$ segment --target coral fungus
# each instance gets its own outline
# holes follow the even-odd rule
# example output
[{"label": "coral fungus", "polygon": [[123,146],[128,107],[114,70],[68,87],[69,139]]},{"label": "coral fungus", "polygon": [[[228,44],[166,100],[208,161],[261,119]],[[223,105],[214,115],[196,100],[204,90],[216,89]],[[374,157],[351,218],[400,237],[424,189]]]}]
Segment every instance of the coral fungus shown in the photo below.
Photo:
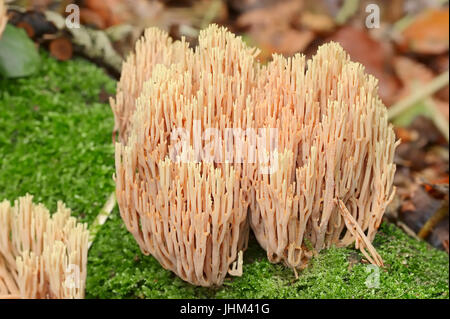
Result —
[{"label": "coral fungus", "polygon": [[87,225],[78,223],[75,218],[70,216],[70,209],[66,208],[62,202],[58,202],[58,211],[51,216],[48,210],[41,204],[33,204],[31,195],[17,199],[12,207],[7,199],[0,203],[0,299],[7,298],[25,298],[29,299],[44,298],[83,298],[85,285],[88,243]]},{"label": "coral fungus", "polygon": [[[379,226],[387,204],[391,201],[394,193],[393,182],[395,167],[393,160],[396,145],[393,129],[388,123],[386,109],[377,95],[377,81],[371,76],[365,74],[362,65],[350,61],[348,56],[338,44],[330,43],[321,47],[313,58],[307,62],[301,54],[287,59],[276,55],[273,61],[261,69],[255,106],[256,126],[278,127],[278,169],[271,175],[258,174],[253,184],[256,189],[258,209],[250,212],[251,225],[260,244],[266,249],[270,261],[277,262],[283,259],[291,268],[301,267],[303,258],[312,255],[305,244],[306,238],[316,252],[332,245],[347,246],[356,240],[356,248],[369,246]],[[362,232],[354,233],[353,219],[360,227]],[[346,214],[342,212],[342,206],[336,204],[337,199],[344,204]],[[381,265],[381,258],[374,256],[374,263]],[[376,255],[372,246],[367,248]]]},{"label": "coral fungus", "polygon": [[386,207],[393,195],[395,135],[387,120],[386,109],[377,95],[377,80],[365,74],[362,65],[352,62],[340,46],[334,43],[323,45],[309,62],[302,55],[286,58],[276,55],[268,65],[261,65],[256,61],[257,50],[248,47],[237,37],[225,29],[212,25],[200,33],[198,47],[190,49],[184,41],[173,41],[162,31],[150,28],[137,44],[136,53],[130,56],[124,66],[116,98],[111,103],[120,140],[116,145],[116,192],[122,218],[144,253],[153,255],[164,267],[173,271],[184,280],[201,286],[220,285],[227,273],[241,274],[242,252],[246,247],[250,227],[272,262],[283,262],[295,270],[304,267],[314,252],[333,245],[344,246],[355,242],[371,262],[381,265],[382,261],[371,244]]}]

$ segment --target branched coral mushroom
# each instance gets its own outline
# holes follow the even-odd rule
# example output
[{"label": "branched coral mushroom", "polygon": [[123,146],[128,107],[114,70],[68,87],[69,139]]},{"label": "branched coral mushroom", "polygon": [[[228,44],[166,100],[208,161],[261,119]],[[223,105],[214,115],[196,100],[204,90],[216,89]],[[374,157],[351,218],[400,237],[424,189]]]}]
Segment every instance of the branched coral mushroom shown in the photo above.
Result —
[{"label": "branched coral mushroom", "polygon": [[[221,284],[231,263],[235,261],[239,251],[246,248],[248,234],[247,211],[249,200],[250,179],[245,165],[232,165],[222,162],[215,165],[217,155],[226,153],[225,147],[196,137],[196,132],[216,127],[219,134],[225,134],[227,128],[245,127],[250,126],[252,119],[250,95],[255,83],[254,50],[247,48],[242,41],[224,29],[214,26],[199,35],[199,45],[194,52],[182,42],[171,43],[166,36],[152,28],[138,45],[140,55],[147,56],[147,59],[132,56],[128,64],[139,60],[143,65],[127,66],[123,69],[139,73],[143,70],[154,70],[144,77],[149,79],[143,86],[138,99],[133,102],[133,90],[121,91],[120,87],[127,85],[121,81],[117,100],[112,105],[119,128],[126,128],[127,132],[120,134],[122,142],[116,145],[116,191],[122,217],[144,253],[154,255],[165,268],[171,269],[186,281],[205,286]],[[157,37],[163,44],[163,52],[166,42],[175,47],[171,52],[183,48],[184,52],[170,64],[144,65],[159,60],[153,37]],[[173,135],[179,128],[184,128],[188,139]],[[242,145],[242,153],[247,153],[249,142],[244,138]],[[185,143],[178,154],[169,154],[180,143]],[[188,161],[171,161],[170,157],[187,157]],[[139,78],[134,74],[123,74],[122,79]],[[138,79],[131,87],[138,86],[144,80]],[[134,114],[129,123],[125,123],[130,115]],[[223,148],[218,153],[215,146]],[[206,160],[195,165],[202,158]],[[171,60],[168,54],[166,62]]]},{"label": "branched coral mushroom", "polygon": [[17,199],[12,207],[7,199],[0,204],[0,299],[7,298],[25,298],[30,299],[53,298],[83,298],[85,285],[88,242],[88,233],[86,225],[78,223],[75,218],[70,216],[70,209],[66,208],[63,203],[59,201],[57,212],[51,216],[48,210],[41,204],[36,205],[32,201],[32,196],[28,195]]},{"label": "branched coral mushroom", "polygon": [[118,82],[116,99],[111,99],[111,104],[115,117],[115,126],[114,131],[119,132],[121,141],[125,141],[129,132],[128,124],[136,107],[136,101],[141,93],[144,83],[151,77],[154,67],[159,64],[168,66],[174,63],[184,64],[189,62],[185,53],[188,51],[188,44],[184,41],[173,41],[166,33],[156,28],[151,28],[146,30],[144,36],[136,42],[135,53],[131,53],[123,65],[120,82]]},{"label": "branched coral mushroom", "polygon": [[220,285],[227,273],[240,274],[242,251],[246,248],[250,226],[272,262],[282,261],[295,270],[303,267],[313,253],[334,244],[344,246],[355,242],[371,263],[381,265],[382,261],[371,244],[385,209],[393,195],[395,135],[387,120],[386,109],[378,97],[376,79],[365,74],[362,66],[351,61],[339,45],[332,43],[322,46],[310,62],[300,55],[289,58],[277,56],[265,67],[254,60],[258,53],[225,29],[213,25],[200,33],[198,47],[190,49],[184,41],[173,42],[164,32],[150,28],[138,43],[136,53],[125,62],[116,100],[111,101],[120,140],[116,145],[116,192],[122,218],[144,253],[154,255],[164,267],[173,271],[186,281],[203,286]]},{"label": "branched coral mushroom", "polygon": [[[266,249],[269,260],[276,262],[283,260],[292,268],[300,268],[311,255],[312,250],[307,248],[306,241],[312,245],[313,251],[318,251],[331,245],[346,246],[356,241],[356,245],[373,264],[382,265],[381,259],[370,244],[379,226],[386,207],[394,195],[393,180],[395,169],[393,162],[394,152],[397,145],[392,127],[388,125],[386,109],[377,95],[377,82],[373,77],[365,74],[362,65],[350,61],[348,56],[338,44],[331,43],[321,47],[313,58],[306,62],[303,56],[298,55],[288,59],[277,56],[266,67],[262,67],[258,87],[258,97],[256,103],[256,126],[270,126],[279,128],[278,140],[278,169],[271,175],[258,174],[254,184],[257,195],[258,209],[250,212],[252,228],[260,244]],[[364,250],[369,249],[372,257]]]}]

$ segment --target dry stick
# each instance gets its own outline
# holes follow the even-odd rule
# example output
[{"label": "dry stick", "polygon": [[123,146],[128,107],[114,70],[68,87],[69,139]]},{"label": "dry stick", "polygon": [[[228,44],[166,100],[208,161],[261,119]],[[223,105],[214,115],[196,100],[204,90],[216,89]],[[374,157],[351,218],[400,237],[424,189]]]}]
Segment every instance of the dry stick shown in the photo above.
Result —
[{"label": "dry stick", "polygon": [[427,221],[419,232],[418,235],[419,238],[424,239],[428,236],[436,225],[446,217],[448,216],[449,212],[448,210],[449,208],[448,204],[443,204],[440,209],[435,212],[433,216],[429,219]]},{"label": "dry stick", "polygon": [[106,222],[116,204],[116,199],[115,192],[112,192],[107,201],[98,214],[89,229],[89,239],[88,248],[90,248],[97,234],[101,228],[102,225]]},{"label": "dry stick", "polygon": [[[374,264],[380,267],[384,267],[381,257],[377,252],[363,231],[358,223],[350,213],[346,207],[342,200],[338,200],[337,203],[340,210],[341,215],[343,218],[348,230],[350,231],[357,241],[359,238],[360,249],[364,256],[368,259],[370,263]],[[374,258],[371,258],[364,248],[366,248],[372,256]]]},{"label": "dry stick", "polygon": [[420,240],[420,239],[415,232],[404,223],[400,221],[398,221],[397,220],[396,225],[400,228],[408,235],[418,240]]},{"label": "dry stick", "polygon": [[446,71],[432,80],[432,81],[421,89],[418,90],[406,98],[391,106],[388,110],[388,117],[390,120],[394,118],[409,108],[413,106],[420,101],[432,95],[439,90],[449,84],[449,71]]}]

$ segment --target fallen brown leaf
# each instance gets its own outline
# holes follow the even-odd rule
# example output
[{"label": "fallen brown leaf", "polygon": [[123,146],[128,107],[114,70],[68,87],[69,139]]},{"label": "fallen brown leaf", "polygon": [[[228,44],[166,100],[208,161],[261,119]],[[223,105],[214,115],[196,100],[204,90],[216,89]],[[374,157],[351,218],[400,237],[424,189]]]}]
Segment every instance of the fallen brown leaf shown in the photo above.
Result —
[{"label": "fallen brown leaf", "polygon": [[276,3],[279,0],[228,0],[229,5],[235,10],[240,12],[244,12],[250,10],[266,6]]},{"label": "fallen brown leaf", "polygon": [[239,16],[236,22],[238,27],[246,27],[259,28],[279,26],[288,26],[292,20],[299,15],[303,7],[303,1],[295,0],[283,0],[275,3],[275,4],[252,10]]},{"label": "fallen brown leaf", "polygon": [[80,21],[83,25],[92,26],[93,26],[99,29],[105,29],[107,25],[106,22],[102,16],[95,11],[87,8],[81,8],[80,11]]},{"label": "fallen brown leaf", "polygon": [[425,84],[431,81],[435,77],[432,71],[424,65],[414,60],[404,56],[398,56],[394,58],[394,68],[397,75],[404,85],[409,88],[414,85],[414,81],[417,84]]},{"label": "fallen brown leaf", "polygon": [[406,225],[417,233],[418,233],[423,226],[424,226],[428,219],[430,219],[441,206],[441,201],[433,198],[420,186],[418,184],[414,192],[410,194],[410,200],[411,204],[404,204],[401,211],[400,218]]},{"label": "fallen brown leaf", "polygon": [[321,13],[315,13],[308,11],[304,11],[301,15],[299,20],[299,24],[303,27],[318,33],[326,33],[330,32],[334,30],[335,26],[334,20],[328,15]]},{"label": "fallen brown leaf", "polygon": [[393,59],[393,65],[395,72],[399,79],[402,85],[401,89],[397,95],[397,99],[400,100],[408,96],[413,92],[420,86],[428,83],[433,80],[435,76],[432,70],[417,61],[407,57],[403,56],[398,56]]},{"label": "fallen brown leaf", "polygon": [[299,30],[292,26],[298,21],[303,8],[303,1],[297,0],[284,0],[271,5],[249,11],[239,16],[236,22],[237,27],[245,30],[246,35],[250,37],[254,44],[262,49],[260,60],[266,60],[274,53],[280,53],[286,55],[292,55],[297,52],[302,52],[314,40],[315,36],[313,31],[305,29]]},{"label": "fallen brown leaf", "polygon": [[402,38],[399,44],[402,49],[421,54],[442,54],[449,50],[449,8],[444,8],[442,9],[433,9],[427,10],[417,16],[413,22],[402,32]]},{"label": "fallen brown leaf", "polygon": [[85,0],[83,3],[85,8],[87,8],[99,16],[103,24],[107,27],[115,25],[131,20],[132,16],[126,2],[122,0],[105,0],[101,1],[95,0]]}]

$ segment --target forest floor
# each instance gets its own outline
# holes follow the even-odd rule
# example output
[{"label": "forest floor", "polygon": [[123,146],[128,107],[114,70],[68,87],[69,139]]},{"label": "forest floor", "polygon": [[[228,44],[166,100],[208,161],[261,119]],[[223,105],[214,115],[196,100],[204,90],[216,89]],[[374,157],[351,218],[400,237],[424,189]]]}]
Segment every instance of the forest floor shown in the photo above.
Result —
[{"label": "forest floor", "polygon": [[[374,241],[375,247],[384,260],[386,267],[378,269],[366,264],[360,251],[350,248],[332,248],[321,252],[296,279],[294,273],[283,265],[269,263],[264,252],[252,237],[248,251],[244,255],[243,277],[228,277],[222,287],[217,289],[197,287],[184,282],[169,271],[162,268],[153,257],[143,255],[133,237],[126,229],[116,207],[109,219],[100,230],[89,252],[87,285],[86,292],[88,298],[326,298],[449,298],[449,259],[447,254],[409,236],[392,224],[384,222]],[[0,79],[0,190],[0,200],[6,199],[13,200],[27,193],[34,195],[34,201],[44,203],[50,210],[55,211],[57,200],[63,200],[73,211],[75,216],[90,225],[113,190],[114,152],[111,136],[114,120],[107,98],[114,93],[116,83],[103,70],[88,62],[78,58],[63,63],[49,57],[47,53],[41,51],[42,65],[40,71],[33,76],[16,80]]]}]

